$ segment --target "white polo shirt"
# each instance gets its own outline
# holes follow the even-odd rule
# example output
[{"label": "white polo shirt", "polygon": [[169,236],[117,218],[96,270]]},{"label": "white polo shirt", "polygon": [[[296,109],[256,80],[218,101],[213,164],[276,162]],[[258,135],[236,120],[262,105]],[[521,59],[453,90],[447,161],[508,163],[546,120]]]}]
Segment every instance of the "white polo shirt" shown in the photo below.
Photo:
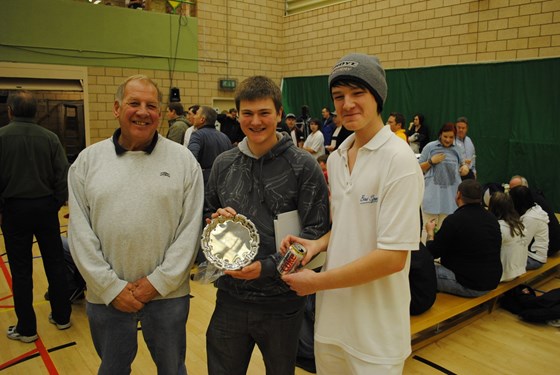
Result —
[{"label": "white polo shirt", "polygon": [[[329,158],[327,164],[331,193],[333,224],[324,270],[340,267],[355,260],[378,248],[397,251],[418,249],[420,237],[420,217],[419,210],[423,195],[424,184],[422,172],[414,154],[408,145],[392,133],[388,127],[384,127],[365,145],[360,149],[351,176],[348,169],[347,152],[355,140],[355,134],[349,136]],[[369,362],[383,364],[395,364],[403,362],[410,353],[410,318],[409,314],[410,294],[408,276],[410,255],[405,268],[398,273],[358,286],[317,292],[317,317],[315,341],[337,345],[352,355]]]}]

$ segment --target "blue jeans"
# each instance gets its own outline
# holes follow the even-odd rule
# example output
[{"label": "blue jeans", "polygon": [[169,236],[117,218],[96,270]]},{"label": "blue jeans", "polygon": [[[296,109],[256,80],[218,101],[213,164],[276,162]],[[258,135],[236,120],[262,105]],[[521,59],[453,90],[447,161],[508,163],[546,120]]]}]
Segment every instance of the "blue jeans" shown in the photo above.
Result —
[{"label": "blue jeans", "polygon": [[464,297],[478,297],[484,295],[490,291],[480,291],[467,288],[461,285],[456,279],[454,272],[453,272],[440,264],[436,263],[435,268],[437,280],[437,289],[439,292],[443,292]]},{"label": "blue jeans", "polygon": [[526,270],[532,270],[537,269],[543,266],[544,264],[530,257],[527,258]]},{"label": "blue jeans", "polygon": [[158,374],[183,375],[187,374],[185,362],[186,350],[186,325],[190,304],[189,296],[179,298],[156,300],[147,303],[143,309],[136,313],[128,313],[122,312],[108,305],[87,303],[86,308],[93,342],[97,352],[101,359],[101,363],[98,374],[131,374],[131,365],[137,353],[138,322],[141,322],[142,332],[145,341],[158,370]]},{"label": "blue jeans", "polygon": [[295,362],[298,343],[298,337],[303,316],[303,308],[287,313],[264,312],[249,308],[245,310],[218,301],[207,331],[207,358],[209,375],[242,375],[246,373],[255,344],[260,348],[265,365],[267,375],[293,375],[295,370]]}]

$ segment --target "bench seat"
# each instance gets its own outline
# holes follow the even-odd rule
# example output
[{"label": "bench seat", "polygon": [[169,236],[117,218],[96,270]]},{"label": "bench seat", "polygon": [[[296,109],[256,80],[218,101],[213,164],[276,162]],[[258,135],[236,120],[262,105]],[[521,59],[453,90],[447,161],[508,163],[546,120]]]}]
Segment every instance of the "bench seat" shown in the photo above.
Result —
[{"label": "bench seat", "polygon": [[[427,311],[420,315],[415,316],[411,316],[411,332],[413,345],[413,349],[416,349],[434,341],[469,323],[483,313],[490,313],[495,306],[498,298],[506,292],[521,284],[529,284],[533,285],[546,278],[554,277],[558,271],[558,266],[560,266],[560,253],[548,258],[547,263],[540,268],[535,270],[531,270],[511,281],[500,283],[497,288],[482,296],[473,298],[468,298],[442,293],[438,293],[434,305]],[[455,329],[446,333],[444,332],[454,327]]]}]

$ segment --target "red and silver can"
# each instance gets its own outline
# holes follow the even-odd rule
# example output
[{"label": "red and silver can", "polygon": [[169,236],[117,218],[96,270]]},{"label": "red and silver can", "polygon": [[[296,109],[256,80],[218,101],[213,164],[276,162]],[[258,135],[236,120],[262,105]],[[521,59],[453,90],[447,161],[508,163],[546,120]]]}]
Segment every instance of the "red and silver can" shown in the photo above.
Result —
[{"label": "red and silver can", "polygon": [[284,255],[279,264],[277,268],[278,272],[282,275],[285,275],[293,272],[297,269],[301,262],[304,258],[307,252],[305,247],[298,243],[292,243]]}]

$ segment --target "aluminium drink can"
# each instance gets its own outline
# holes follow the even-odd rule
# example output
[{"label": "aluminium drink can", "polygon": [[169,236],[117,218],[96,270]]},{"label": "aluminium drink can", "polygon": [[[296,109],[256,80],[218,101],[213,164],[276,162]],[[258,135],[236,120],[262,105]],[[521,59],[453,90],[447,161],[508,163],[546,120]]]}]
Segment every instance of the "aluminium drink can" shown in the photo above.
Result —
[{"label": "aluminium drink can", "polygon": [[277,270],[281,275],[285,275],[293,272],[297,269],[301,262],[304,258],[307,252],[306,248],[302,245],[298,243],[292,243],[286,252],[278,265]]}]

